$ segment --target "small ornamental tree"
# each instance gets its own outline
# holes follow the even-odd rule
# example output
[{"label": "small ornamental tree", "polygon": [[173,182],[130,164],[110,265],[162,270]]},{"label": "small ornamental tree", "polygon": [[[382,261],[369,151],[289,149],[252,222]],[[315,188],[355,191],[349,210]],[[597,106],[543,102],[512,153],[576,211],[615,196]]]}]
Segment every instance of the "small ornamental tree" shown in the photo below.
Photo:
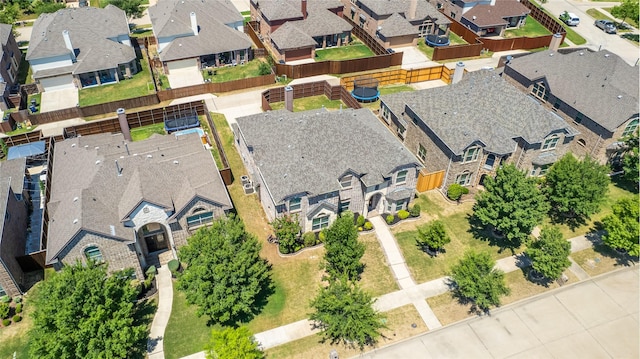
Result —
[{"label": "small ornamental tree", "polygon": [[436,220],[418,228],[418,236],[417,241],[420,246],[428,249],[432,252],[434,252],[436,256],[443,247],[451,241],[450,236],[446,233],[446,229],[442,221]]},{"label": "small ornamental tree", "polygon": [[365,248],[364,244],[358,241],[358,235],[357,230],[354,226],[353,212],[346,211],[339,216],[327,230],[325,237],[325,268],[331,277],[336,278],[345,276],[349,280],[357,280],[364,267],[360,260],[364,254]]},{"label": "small ornamental tree", "polygon": [[552,280],[559,278],[564,270],[568,268],[571,264],[568,258],[571,252],[571,243],[563,238],[562,234],[557,227],[543,228],[538,239],[531,242],[525,252],[532,262],[532,269],[546,278]]},{"label": "small ornamental tree", "polygon": [[358,347],[361,351],[366,346],[374,345],[381,336],[380,330],[387,327],[383,324],[384,316],[373,308],[374,301],[369,294],[361,290],[358,286],[343,279],[330,280],[329,285],[320,289],[320,291],[310,304],[314,311],[310,316],[310,320],[314,321],[316,326],[320,328],[323,341],[328,339],[332,343],[342,343]]},{"label": "small ornamental tree", "polygon": [[577,160],[572,154],[568,153],[553,165],[545,177],[544,191],[551,205],[551,212],[557,220],[564,220],[568,219],[581,221],[600,210],[600,206],[608,190],[609,179],[607,175],[609,171],[608,167],[599,164],[587,156],[584,160]]},{"label": "small ornamental tree", "polygon": [[128,17],[135,18],[140,18],[143,14],[144,8],[140,5],[142,5],[142,0],[108,0],[108,3],[113,5],[124,11]]},{"label": "small ornamental tree", "polygon": [[255,237],[246,231],[243,222],[231,214],[228,218],[217,219],[211,226],[199,229],[178,252],[180,260],[186,264],[185,268],[178,278],[177,287],[185,292],[187,302],[198,306],[196,313],[199,316],[206,314],[212,323],[233,324],[250,319],[260,308],[261,299],[267,296],[272,290],[269,265],[259,254],[261,246]]},{"label": "small ornamental tree", "polygon": [[621,4],[611,8],[611,14],[617,18],[622,19],[621,26],[626,19],[630,19],[638,23],[640,19],[640,9],[639,0],[623,0]]},{"label": "small ornamental tree", "polygon": [[624,138],[624,141],[626,149],[622,157],[622,162],[624,173],[624,178],[634,183],[639,184],[640,182],[640,168],[639,170],[640,157],[638,131],[634,131],[634,133]]},{"label": "small ornamental tree", "polygon": [[301,231],[301,227],[299,223],[297,215],[284,215],[286,216],[279,217],[270,223],[274,229],[281,251],[286,254],[292,252],[295,248],[296,242]]},{"label": "small ornamental tree", "polygon": [[534,178],[527,178],[525,174],[517,169],[514,165],[510,164],[497,170],[496,178],[488,177],[484,183],[485,190],[477,195],[474,207],[474,215],[483,225],[492,227],[503,234],[506,239],[508,248],[518,248],[523,241],[527,239],[534,227],[542,221],[549,208],[544,196],[538,189]]},{"label": "small ornamental tree", "polygon": [[205,355],[207,359],[235,359],[239,358],[248,359],[260,359],[264,358],[264,353],[258,347],[258,343],[255,342],[252,334],[247,327],[242,326],[238,328],[227,328],[223,330],[212,330],[211,336],[209,342],[205,348]]},{"label": "small ornamental tree", "polygon": [[612,249],[626,251],[632,256],[637,258],[640,254],[640,246],[639,242],[640,230],[640,224],[639,220],[640,212],[637,201],[638,200],[626,198],[618,201],[612,206],[613,213],[602,219],[603,227],[606,232],[603,236],[603,242]]},{"label": "small ornamental tree", "polygon": [[500,297],[509,294],[510,290],[505,284],[503,272],[494,268],[495,262],[487,252],[476,252],[471,250],[466,252],[458,264],[453,267],[450,275],[455,287],[454,292],[460,299],[472,301],[474,309],[487,312],[491,306],[496,306],[500,305]]}]

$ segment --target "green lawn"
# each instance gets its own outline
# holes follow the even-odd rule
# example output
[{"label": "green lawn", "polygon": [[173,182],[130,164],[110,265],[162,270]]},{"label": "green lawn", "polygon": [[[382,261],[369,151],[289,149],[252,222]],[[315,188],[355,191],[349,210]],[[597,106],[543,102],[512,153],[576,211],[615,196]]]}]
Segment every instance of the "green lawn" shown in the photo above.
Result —
[{"label": "green lawn", "polygon": [[[380,94],[382,95],[391,94],[399,92],[404,92],[415,91],[415,89],[408,85],[402,84],[400,85],[390,85],[379,87]],[[370,109],[374,111],[379,110],[380,106],[380,100],[369,103],[361,103],[362,106]]]},{"label": "green lawn", "polygon": [[243,65],[220,67],[202,71],[203,78],[206,80],[210,80],[215,83],[224,82],[246,78],[260,76],[259,70],[260,64],[264,61],[261,59],[255,59]]},{"label": "green lawn", "polygon": [[595,8],[591,8],[586,11],[588,15],[596,20],[608,20],[614,22],[616,21],[613,18],[606,15],[599,11]]},{"label": "green lawn", "polygon": [[525,22],[525,25],[520,28],[507,30],[503,33],[505,38],[520,37],[524,36],[529,37],[536,37],[548,35],[552,33],[548,30],[532,17],[528,15]]},{"label": "green lawn", "polygon": [[361,288],[365,290],[375,297],[398,290],[400,290],[395,280],[390,268],[386,263],[386,258],[377,238],[373,232],[368,234],[359,236],[359,241],[365,244],[365,253],[362,259],[365,268],[361,276],[360,282]]},{"label": "green lawn", "polygon": [[[208,135],[211,142],[211,152],[213,156],[217,166],[219,170],[220,169],[224,168],[221,158],[221,156],[216,146],[214,138],[212,134],[205,116],[200,116],[200,122],[201,126]],[[224,115],[216,113],[211,114],[212,117],[217,116],[222,116],[222,121],[227,121],[224,119]]]},{"label": "green lawn", "polygon": [[346,46],[343,46],[316,50],[315,55],[316,53],[315,60],[316,62],[331,60],[344,60],[361,58],[375,56],[375,55],[367,46],[362,43],[358,41],[353,41]]},{"label": "green lawn", "polygon": [[131,136],[133,141],[139,141],[144,140],[148,138],[154,134],[158,134],[165,135],[166,133],[164,129],[164,123],[159,123],[131,129]]},{"label": "green lawn", "polygon": [[[559,23],[561,23],[566,32],[566,39],[567,39],[576,45],[582,45],[586,43],[586,40],[576,32],[569,26],[562,22],[563,21],[558,20]],[[548,15],[554,18],[554,19],[558,19],[558,17],[551,13],[540,5],[538,1],[534,0],[529,0],[536,6],[541,9]]]},{"label": "green lawn", "polygon": [[450,45],[456,45],[469,44],[463,38],[454,33],[455,32],[450,31],[449,34]]},{"label": "green lawn", "polygon": [[27,102],[27,107],[29,107],[33,99],[34,100],[35,99],[37,109],[36,113],[39,113],[41,109],[41,93],[38,93],[34,94],[28,95]]},{"label": "green lawn", "polygon": [[[638,20],[636,19],[630,18],[626,18],[625,17],[624,22],[636,28],[638,28]],[[609,13],[611,13],[612,8],[610,7],[606,8],[602,8],[602,10],[604,10],[608,12]],[[611,20],[617,23],[616,24],[616,25],[620,25],[615,20]],[[624,29],[622,30],[627,30],[631,31],[631,29]],[[620,29],[620,27],[617,28]]]},{"label": "green lawn", "polygon": [[422,52],[430,59],[432,59],[434,50],[434,48],[427,45],[426,44],[424,41],[418,41],[418,46],[417,44],[418,49]]},{"label": "green lawn", "polygon": [[141,70],[130,79],[122,80],[118,83],[79,90],[79,104],[81,107],[120,100],[138,97],[148,95],[152,93],[147,85],[153,81],[150,74],[149,66],[147,60],[143,57],[140,61]]},{"label": "green lawn", "polygon": [[11,136],[19,134],[26,133],[33,131],[39,126],[36,125],[34,126],[30,126],[26,127],[16,128],[16,130],[4,133],[7,134],[5,135]]},{"label": "green lawn", "polygon": [[153,36],[153,31],[150,29],[136,29],[130,33],[130,37],[135,38],[140,38]]},{"label": "green lawn", "polygon": [[[330,100],[324,95],[317,95],[319,96],[314,96],[297,99],[294,99],[293,104],[293,108],[294,112],[307,111],[305,110],[318,109],[324,107],[328,109],[339,109],[341,104],[345,109],[347,106],[343,104],[341,100]],[[277,110],[286,108],[284,102],[279,102],[275,103],[271,103],[272,110]]]}]

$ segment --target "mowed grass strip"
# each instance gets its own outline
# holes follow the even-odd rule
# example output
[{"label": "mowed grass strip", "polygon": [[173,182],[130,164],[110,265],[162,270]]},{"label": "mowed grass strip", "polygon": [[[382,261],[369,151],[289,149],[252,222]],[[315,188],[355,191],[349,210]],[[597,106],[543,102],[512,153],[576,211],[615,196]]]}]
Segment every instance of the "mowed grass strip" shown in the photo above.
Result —
[{"label": "mowed grass strip", "polygon": [[[315,109],[319,109],[323,107],[327,109],[334,110],[340,109],[341,104],[344,109],[348,107],[340,100],[330,100],[324,95],[316,95],[318,96],[313,96],[296,99],[293,100],[293,112],[300,112]],[[271,104],[272,110],[279,110],[285,108],[285,102],[277,102]]]},{"label": "mowed grass strip", "polygon": [[331,60],[338,60],[336,61],[353,59],[376,56],[375,55],[372,50],[362,43],[356,40],[345,46],[335,47],[324,49],[320,49],[316,50],[315,55],[316,53],[315,61],[317,62]]}]

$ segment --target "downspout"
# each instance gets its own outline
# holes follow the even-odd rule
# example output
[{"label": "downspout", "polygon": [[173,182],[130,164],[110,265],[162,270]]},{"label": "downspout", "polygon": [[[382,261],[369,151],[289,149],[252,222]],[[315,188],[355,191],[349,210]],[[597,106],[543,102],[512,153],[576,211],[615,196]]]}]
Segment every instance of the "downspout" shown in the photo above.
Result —
[{"label": "downspout", "polygon": [[444,189],[445,185],[446,185],[448,176],[450,169],[450,168],[452,161],[452,156],[454,155],[450,155],[450,157],[446,172],[445,171],[445,176],[443,180],[443,184],[442,185],[441,190]]}]

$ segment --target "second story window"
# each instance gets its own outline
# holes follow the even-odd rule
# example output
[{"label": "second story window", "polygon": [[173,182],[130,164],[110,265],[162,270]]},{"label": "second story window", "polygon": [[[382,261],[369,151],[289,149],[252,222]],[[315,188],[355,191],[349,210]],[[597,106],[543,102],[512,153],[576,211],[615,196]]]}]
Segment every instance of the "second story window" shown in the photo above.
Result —
[{"label": "second story window", "polygon": [[630,122],[629,123],[625,128],[622,134],[622,137],[626,137],[632,135],[638,127],[639,121],[639,120],[640,119],[636,118]]},{"label": "second story window", "polygon": [[289,212],[292,212],[297,211],[301,209],[301,198],[297,197],[299,198],[293,198],[289,200]]},{"label": "second story window", "polygon": [[390,113],[390,111],[388,107],[384,105],[381,106],[382,110],[382,116],[384,120],[388,123],[389,123],[391,118]]},{"label": "second story window", "polygon": [[464,154],[463,159],[463,163],[469,162],[473,162],[477,160],[479,152],[480,152],[480,147],[469,147]]},{"label": "second story window", "polygon": [[348,188],[352,187],[352,175],[349,175],[345,176],[341,179],[340,184],[342,188]]},{"label": "second story window", "polygon": [[426,150],[420,143],[419,146],[417,154],[418,158],[423,162],[427,161],[426,160]]},{"label": "second story window", "polygon": [[543,82],[538,82],[533,85],[532,91],[531,93],[536,97],[546,102],[548,99],[548,94],[546,90],[546,88]]},{"label": "second story window", "polygon": [[399,171],[396,177],[396,181],[395,183],[397,184],[406,182],[406,179],[408,171],[406,170],[401,170],[403,171]]},{"label": "second story window", "polygon": [[559,136],[555,135],[554,135],[546,139],[545,140],[542,146],[542,150],[548,150],[555,149],[559,139]]}]

